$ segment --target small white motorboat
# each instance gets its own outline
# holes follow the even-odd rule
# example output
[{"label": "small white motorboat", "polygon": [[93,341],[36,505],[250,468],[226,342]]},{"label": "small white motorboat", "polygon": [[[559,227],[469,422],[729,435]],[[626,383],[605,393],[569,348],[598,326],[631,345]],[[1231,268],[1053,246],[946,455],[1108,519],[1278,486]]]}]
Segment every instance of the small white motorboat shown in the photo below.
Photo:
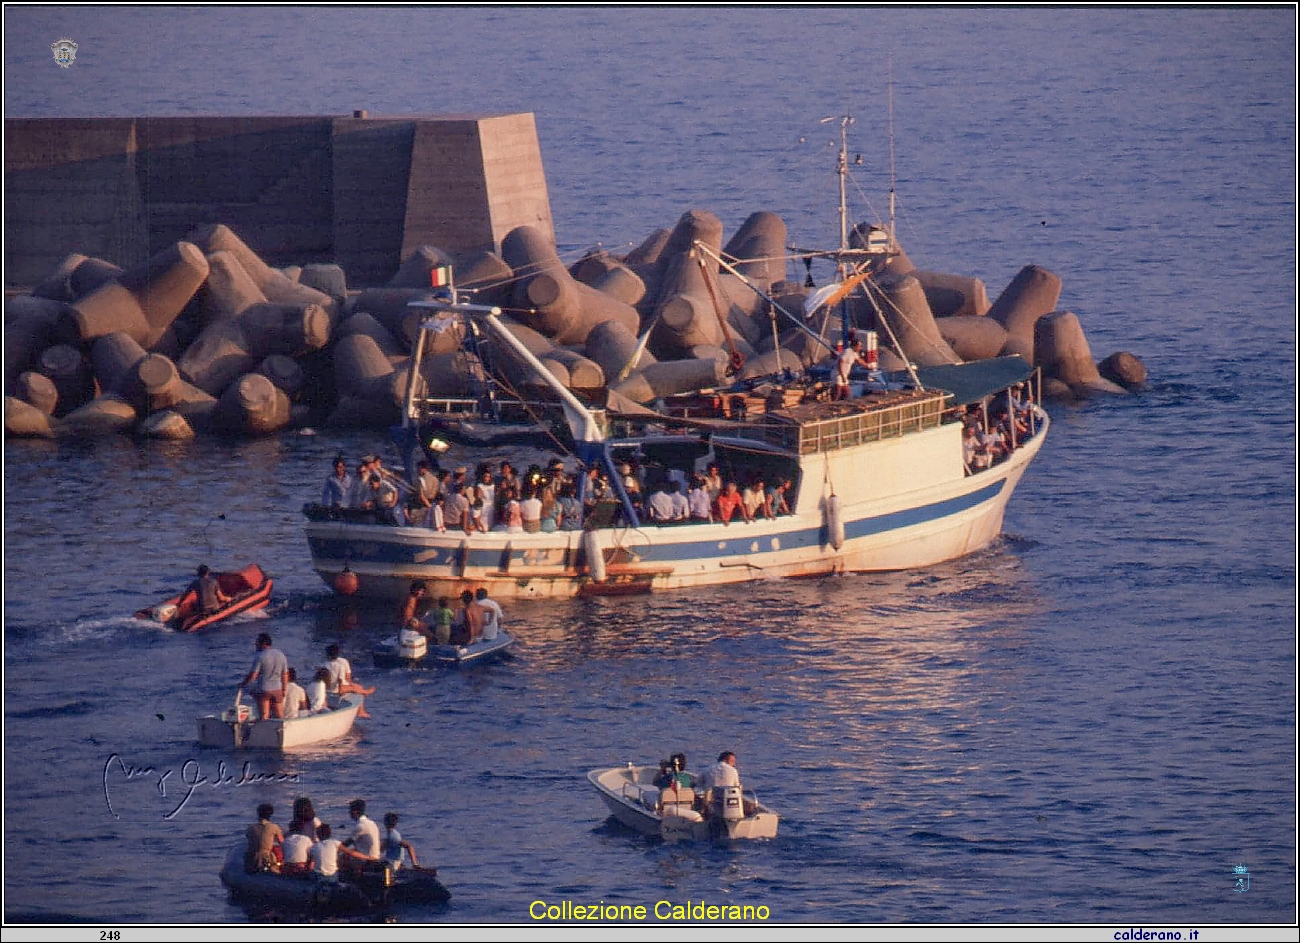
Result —
[{"label": "small white motorboat", "polygon": [[753,793],[744,793],[741,786],[725,787],[712,797],[697,793],[693,788],[661,788],[653,784],[661,772],[657,766],[637,766],[629,763],[624,767],[591,770],[587,778],[600,794],[613,817],[623,824],[643,834],[660,837],[668,841],[713,839],[721,841],[747,839],[775,838],[780,816],[759,802]]},{"label": "small white motorboat", "polygon": [[404,629],[398,636],[387,639],[377,645],[373,652],[375,662],[378,667],[437,665],[454,667],[471,665],[489,660],[504,654],[516,640],[504,630],[499,630],[497,636],[490,640],[480,640],[468,645],[429,645],[426,637],[420,633]]},{"label": "small white motorboat", "polygon": [[287,749],[323,743],[339,739],[348,734],[365,700],[360,694],[345,694],[340,697],[336,708],[318,713],[305,713],[294,719],[258,719],[255,708],[241,703],[238,695],[234,706],[219,715],[208,715],[198,718],[198,740],[202,746],[233,748]]}]

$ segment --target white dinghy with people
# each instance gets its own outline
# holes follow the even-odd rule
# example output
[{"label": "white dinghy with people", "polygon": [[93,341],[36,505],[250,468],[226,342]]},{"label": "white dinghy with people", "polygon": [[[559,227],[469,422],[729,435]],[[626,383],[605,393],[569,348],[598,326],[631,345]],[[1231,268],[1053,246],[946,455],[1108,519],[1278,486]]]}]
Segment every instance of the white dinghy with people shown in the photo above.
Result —
[{"label": "white dinghy with people", "polygon": [[218,715],[206,715],[198,718],[198,739],[201,746],[215,747],[283,750],[331,742],[345,737],[351,730],[364,701],[363,695],[351,693],[340,696],[335,706],[319,712],[304,712],[293,718],[259,718],[255,706],[241,703],[242,689],[237,694],[234,706]]}]

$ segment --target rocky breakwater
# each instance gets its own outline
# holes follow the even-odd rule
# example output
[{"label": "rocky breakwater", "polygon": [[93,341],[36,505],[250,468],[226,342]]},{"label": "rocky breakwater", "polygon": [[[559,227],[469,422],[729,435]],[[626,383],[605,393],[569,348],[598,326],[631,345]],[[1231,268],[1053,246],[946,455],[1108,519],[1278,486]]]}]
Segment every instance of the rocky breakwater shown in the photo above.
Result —
[{"label": "rocky breakwater", "polygon": [[[505,235],[500,255],[484,251],[458,257],[428,245],[409,256],[387,285],[350,291],[342,268],[319,263],[274,270],[225,225],[203,226],[134,270],[124,270],[107,261],[73,254],[31,292],[5,301],[6,435],[41,437],[115,435],[182,438],[201,433],[247,436],[272,434],[296,425],[383,428],[397,421],[409,387],[429,396],[471,396],[489,373],[523,396],[535,394],[544,381],[503,344],[480,343],[478,357],[463,351],[463,326],[430,337],[418,377],[411,376],[419,316],[408,303],[432,298],[431,273],[450,264],[463,298],[502,307],[507,325],[553,377],[581,396],[602,404],[611,391],[642,405],[672,394],[724,387],[824,362],[838,330],[838,315],[819,309],[803,313],[812,288],[789,278],[786,224],[771,212],[754,213],[725,244],[723,225],[714,214],[691,209],[670,229],[658,229],[626,255],[594,250],[567,266],[546,234],[524,225]],[[878,263],[848,301],[854,327],[880,331],[881,367],[956,363],[1015,353],[1044,369],[1048,396],[1072,399],[1125,392],[1144,383],[1146,370],[1133,354],[1119,352],[1096,364],[1077,314],[1060,308],[1061,278],[1043,267],[1027,265],[991,303],[980,278],[917,269],[900,248]],[[803,330],[774,309],[773,303],[802,320]],[[889,350],[892,334],[903,356]]]}]

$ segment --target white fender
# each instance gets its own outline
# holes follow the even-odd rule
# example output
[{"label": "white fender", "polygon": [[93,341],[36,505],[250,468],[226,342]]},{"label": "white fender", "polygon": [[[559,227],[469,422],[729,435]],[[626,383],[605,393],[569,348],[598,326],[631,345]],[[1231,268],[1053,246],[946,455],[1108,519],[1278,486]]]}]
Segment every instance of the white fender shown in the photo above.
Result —
[{"label": "white fender", "polygon": [[837,551],[843,547],[846,538],[842,510],[841,499],[836,495],[832,495],[825,499],[824,505],[825,519],[830,545]]},{"label": "white fender", "polygon": [[602,583],[606,580],[607,575],[604,557],[599,541],[598,534],[594,529],[584,532],[581,542],[583,551],[587,562],[588,573],[595,582]]}]

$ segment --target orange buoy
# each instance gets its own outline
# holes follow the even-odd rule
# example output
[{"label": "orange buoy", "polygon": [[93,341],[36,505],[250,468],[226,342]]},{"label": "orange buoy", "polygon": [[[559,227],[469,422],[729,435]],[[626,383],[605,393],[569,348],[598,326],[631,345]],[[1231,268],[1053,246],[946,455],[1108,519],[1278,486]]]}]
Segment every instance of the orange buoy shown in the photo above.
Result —
[{"label": "orange buoy", "polygon": [[335,591],[341,595],[350,596],[356,594],[359,588],[359,579],[355,573],[346,566],[334,579],[332,584]]}]

